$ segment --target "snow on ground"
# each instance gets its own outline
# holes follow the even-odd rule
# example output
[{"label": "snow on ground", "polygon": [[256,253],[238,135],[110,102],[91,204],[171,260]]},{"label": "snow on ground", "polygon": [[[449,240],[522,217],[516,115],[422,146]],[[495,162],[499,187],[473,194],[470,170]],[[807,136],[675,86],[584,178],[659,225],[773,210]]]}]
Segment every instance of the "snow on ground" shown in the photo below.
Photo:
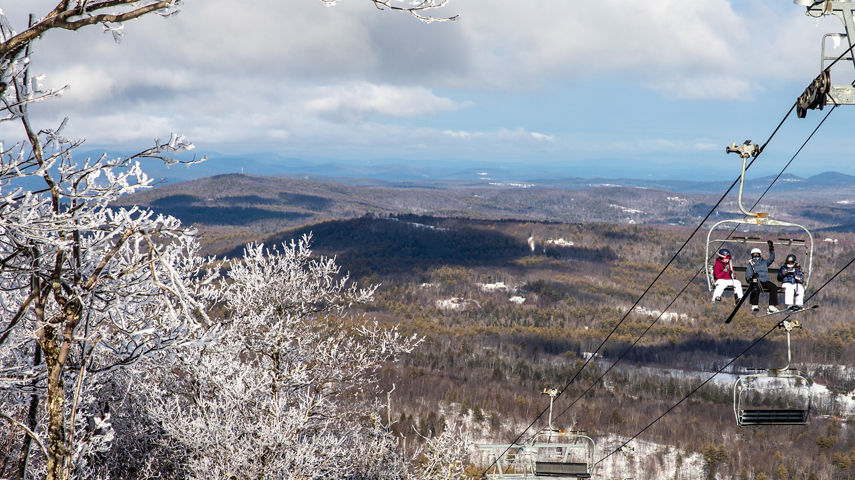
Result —
[{"label": "snow on ground", "polygon": [[626,207],[614,204],[610,204],[609,207],[621,210],[623,212],[629,214],[643,214],[644,212],[640,210]]},{"label": "snow on ground", "polygon": [[489,185],[495,186],[506,187],[521,188],[525,189],[534,187],[537,185],[532,183],[508,182],[490,182]]},{"label": "snow on ground", "polygon": [[508,286],[503,282],[495,282],[497,283],[480,284],[480,289],[485,292],[495,292],[499,291],[508,292],[512,290],[512,288]]},{"label": "snow on ground", "polygon": [[612,479],[617,478],[629,478],[653,480],[693,480],[704,478],[704,461],[701,453],[690,453],[675,447],[637,439],[630,441],[625,449],[619,449],[628,440],[623,437],[610,435],[598,441],[595,462],[602,460],[596,467],[594,473],[596,478]]},{"label": "snow on ground", "polygon": [[480,309],[480,304],[476,300],[466,299],[459,297],[452,297],[448,299],[441,299],[436,301],[435,304],[438,309],[449,311],[464,310],[474,305]]},{"label": "snow on ground", "polygon": [[667,312],[663,313],[659,310],[651,309],[641,306],[637,306],[634,311],[639,314],[652,317],[661,317],[660,320],[667,322],[673,322],[680,321],[694,324],[696,320],[690,317],[686,314],[682,314],[674,312]]},{"label": "snow on ground", "polygon": [[[443,227],[438,227],[431,225],[424,224],[413,222],[402,222],[408,225],[412,226],[418,229],[423,229],[439,231],[448,231],[448,229]],[[400,222],[400,219],[392,217],[388,219],[392,221]]]},{"label": "snow on ground", "polygon": [[[497,292],[516,293],[517,289],[514,287],[507,285],[503,282],[498,282],[494,283],[480,284],[479,285],[480,290],[486,292]],[[509,302],[519,305],[525,302],[526,298],[518,295],[513,295],[509,297]]]},{"label": "snow on ground", "polygon": [[564,247],[574,246],[574,242],[565,240],[562,236],[562,238],[554,239],[549,239],[544,242],[548,245],[552,245]]}]

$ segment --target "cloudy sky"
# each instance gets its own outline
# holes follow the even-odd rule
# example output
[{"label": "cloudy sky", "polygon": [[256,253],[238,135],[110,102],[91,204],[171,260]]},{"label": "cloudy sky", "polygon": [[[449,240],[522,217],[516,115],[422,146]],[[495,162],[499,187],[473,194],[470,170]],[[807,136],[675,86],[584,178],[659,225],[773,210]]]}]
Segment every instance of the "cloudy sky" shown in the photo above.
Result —
[{"label": "cloudy sky", "polygon": [[[50,127],[67,115],[70,119],[68,134],[87,139],[87,148],[135,150],[177,131],[189,136],[201,153],[273,153],[299,159],[432,165],[546,165],[564,175],[673,178],[731,178],[738,173],[737,158],[723,154],[726,144],[749,139],[762,144],[804,88],[819,71],[820,39],[824,33],[843,31],[837,18],[811,19],[789,0],[598,0],[594,2],[542,0],[451,0],[437,15],[460,15],[457,22],[425,24],[406,14],[376,10],[368,0],[341,0],[331,8],[316,0],[185,0],[180,15],[164,19],[154,15],[124,24],[122,42],[117,45],[99,26],[76,32],[55,31],[39,41],[32,59],[35,70],[46,74],[47,86],[71,85],[62,98],[39,104],[34,112],[40,126]],[[831,169],[855,175],[854,106],[837,108],[790,172],[805,176]],[[815,111],[805,119],[790,118],[762,158],[756,173],[777,172],[826,112]],[[53,5],[46,0],[0,0],[13,25],[22,26],[28,12],[43,14]],[[835,84],[851,74],[851,67],[835,74]],[[15,134],[4,125],[1,138],[8,143]]]}]

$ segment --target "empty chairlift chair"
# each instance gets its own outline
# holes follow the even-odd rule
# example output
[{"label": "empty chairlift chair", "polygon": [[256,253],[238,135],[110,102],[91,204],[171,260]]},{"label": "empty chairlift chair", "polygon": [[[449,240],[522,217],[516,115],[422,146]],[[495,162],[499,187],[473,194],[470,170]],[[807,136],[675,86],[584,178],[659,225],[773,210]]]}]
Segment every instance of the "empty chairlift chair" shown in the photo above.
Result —
[{"label": "empty chairlift chair", "polygon": [[790,356],[790,331],[799,324],[784,320],[780,325],[787,332],[787,345],[788,365],[781,369],[759,370],[755,373],[741,376],[735,381],[733,388],[734,412],[738,426],[763,425],[804,425],[808,423],[811,405],[811,391],[812,381],[800,372],[789,368]]},{"label": "empty chairlift chair", "polygon": [[480,444],[476,447],[486,454],[491,466],[485,474],[489,480],[533,480],[539,478],[547,478],[551,480],[579,480],[592,478],[596,445],[593,439],[580,432],[569,432],[556,429],[552,426],[552,408],[554,399],[558,392],[554,389],[544,389],[543,393],[550,396],[550,404],[548,426],[539,433],[529,442],[511,445],[503,444]]},{"label": "empty chairlift chair", "polygon": [[592,477],[592,468],[595,445],[591,438],[580,433],[553,431],[538,435],[532,445],[535,454],[534,467],[534,473],[536,477],[546,477],[554,479],[565,479],[569,480],[588,479]]}]

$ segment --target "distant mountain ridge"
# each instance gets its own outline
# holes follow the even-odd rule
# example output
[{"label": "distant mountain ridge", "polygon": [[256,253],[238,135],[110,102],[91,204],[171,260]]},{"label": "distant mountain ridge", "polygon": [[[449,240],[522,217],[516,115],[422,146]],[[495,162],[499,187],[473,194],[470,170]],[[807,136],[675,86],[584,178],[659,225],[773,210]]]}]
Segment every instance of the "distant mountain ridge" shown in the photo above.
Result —
[{"label": "distant mountain ridge", "polygon": [[[560,188],[581,188],[604,185],[637,187],[671,191],[677,193],[710,194],[723,193],[734,182],[711,181],[626,179],[617,178],[573,178],[571,179],[543,180],[532,180],[539,185]],[[837,190],[850,188],[855,189],[855,176],[832,171],[828,171],[805,178],[786,173],[777,178],[773,176],[768,176],[753,178],[749,177],[744,188],[748,192],[757,193],[765,191],[774,180],[775,184],[769,192],[774,195],[782,193],[803,192],[830,193]]]},{"label": "distant mountain ridge", "polygon": [[[367,161],[306,160],[268,152],[234,155],[215,153],[209,153],[206,161],[189,167],[179,166],[167,167],[155,161],[145,163],[144,170],[151,176],[169,184],[226,174],[242,174],[299,178],[363,186],[393,186],[439,188],[454,186],[518,186],[529,185],[554,188],[571,189],[589,188],[600,185],[615,185],[646,188],[683,193],[710,194],[721,193],[732,184],[732,180],[652,179],[601,177],[575,177],[570,175],[574,170],[568,165],[542,165],[531,163],[467,165],[452,161],[413,162],[409,163],[387,159]],[[855,176],[828,171],[805,178],[789,174],[783,174],[769,194],[835,190],[855,188]],[[754,177],[749,170],[746,192],[763,192],[775,177],[771,176]],[[182,152],[178,157],[183,160],[200,158],[200,151]],[[77,156],[99,156],[102,151],[79,152]],[[107,155],[120,155],[116,151]]]},{"label": "distant mountain ridge", "polygon": [[[367,215],[385,216],[406,214],[493,220],[512,219],[538,222],[691,225],[705,217],[730,185],[711,182],[659,182],[612,179],[566,179],[528,182],[390,181],[351,178],[349,183],[300,178],[236,174],[227,174],[169,184],[122,198],[117,206],[142,205],[177,217],[187,224],[195,224],[204,232],[210,254],[227,251],[248,241],[259,241],[277,232],[330,220],[358,218]],[[782,176],[758,208],[771,213],[776,218],[807,225],[812,229],[851,230],[855,224],[855,177],[827,171],[805,179],[790,175]],[[737,207],[735,188],[709,219],[716,221],[741,215]],[[773,177],[753,179],[746,187],[745,206],[749,207],[768,186]]]}]

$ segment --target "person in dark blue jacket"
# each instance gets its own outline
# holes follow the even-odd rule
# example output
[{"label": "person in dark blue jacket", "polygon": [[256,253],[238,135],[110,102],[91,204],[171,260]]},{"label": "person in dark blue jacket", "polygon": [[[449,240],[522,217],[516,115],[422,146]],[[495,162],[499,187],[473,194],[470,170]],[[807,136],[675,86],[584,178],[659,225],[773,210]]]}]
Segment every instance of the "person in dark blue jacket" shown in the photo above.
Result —
[{"label": "person in dark blue jacket", "polygon": [[786,257],[784,264],[780,267],[778,275],[778,280],[782,282],[782,286],[784,289],[784,298],[788,308],[796,310],[803,306],[804,296],[804,275],[798,263],[795,255],[791,254]]},{"label": "person in dark blue jacket", "polygon": [[778,295],[777,297],[778,286],[770,280],[768,269],[775,259],[774,250],[774,245],[772,241],[768,241],[769,258],[764,260],[760,248],[755,248],[751,250],[751,257],[746,268],[746,279],[749,283],[756,282],[749,297],[749,301],[751,305],[751,309],[755,312],[759,310],[759,300],[760,292],[764,291],[769,293],[769,304],[767,313],[774,313],[779,311],[777,307],[778,303]]}]

